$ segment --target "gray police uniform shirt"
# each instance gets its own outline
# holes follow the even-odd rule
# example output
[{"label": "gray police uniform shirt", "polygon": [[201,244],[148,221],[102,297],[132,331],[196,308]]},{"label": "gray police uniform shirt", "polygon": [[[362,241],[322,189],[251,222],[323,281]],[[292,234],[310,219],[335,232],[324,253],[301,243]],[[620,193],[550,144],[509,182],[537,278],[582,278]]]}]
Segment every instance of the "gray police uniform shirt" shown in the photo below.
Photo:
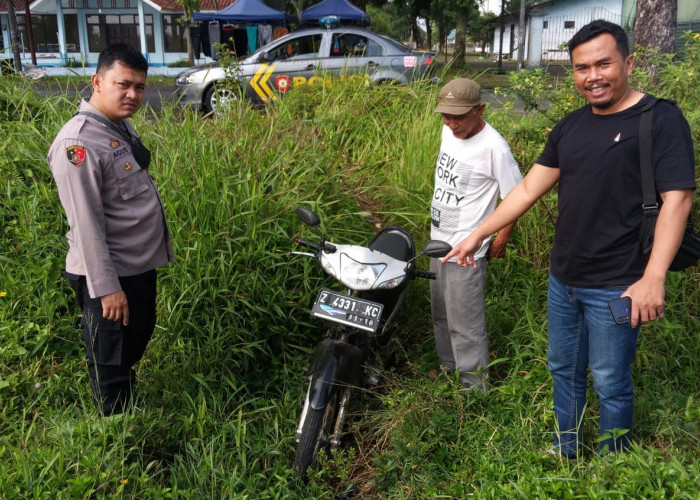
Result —
[{"label": "gray police uniform shirt", "polygon": [[[54,140],[47,156],[70,227],[68,234],[69,249],[66,259],[66,272],[86,276],[88,290],[92,299],[122,290],[117,277],[137,275],[175,261],[165,220],[163,205],[154,183],[147,170],[140,167],[133,156],[130,144],[104,124],[83,115],[76,115],[65,124]],[[108,118],[84,99],[79,109]],[[138,136],[130,124],[125,120],[129,133]]]}]

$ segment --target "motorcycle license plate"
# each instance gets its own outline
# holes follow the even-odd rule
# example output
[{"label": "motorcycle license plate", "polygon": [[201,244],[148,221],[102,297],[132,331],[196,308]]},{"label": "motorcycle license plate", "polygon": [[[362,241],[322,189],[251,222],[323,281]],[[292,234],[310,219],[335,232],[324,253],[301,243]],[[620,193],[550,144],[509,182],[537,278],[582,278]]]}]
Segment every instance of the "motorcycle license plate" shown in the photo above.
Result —
[{"label": "motorcycle license plate", "polygon": [[374,333],[377,331],[383,308],[382,304],[365,300],[328,290],[321,289],[312,307],[312,315],[334,322],[354,327]]}]

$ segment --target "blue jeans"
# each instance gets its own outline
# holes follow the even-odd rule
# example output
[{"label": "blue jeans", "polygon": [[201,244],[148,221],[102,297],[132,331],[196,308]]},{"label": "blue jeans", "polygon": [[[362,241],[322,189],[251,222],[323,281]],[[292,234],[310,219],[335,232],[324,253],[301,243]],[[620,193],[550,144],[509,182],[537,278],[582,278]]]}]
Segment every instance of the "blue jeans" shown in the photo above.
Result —
[{"label": "blue jeans", "polygon": [[626,287],[611,289],[595,289],[568,287],[550,274],[548,302],[549,337],[548,366],[553,378],[554,408],[557,428],[554,434],[554,446],[564,456],[575,457],[581,448],[583,416],[586,402],[587,370],[589,365],[593,376],[593,384],[600,403],[600,451],[617,451],[625,448],[629,441],[629,432],[632,428],[634,399],[631,375],[631,364],[636,352],[636,342],[639,328],[615,324],[608,305],[609,301],[619,297]]}]

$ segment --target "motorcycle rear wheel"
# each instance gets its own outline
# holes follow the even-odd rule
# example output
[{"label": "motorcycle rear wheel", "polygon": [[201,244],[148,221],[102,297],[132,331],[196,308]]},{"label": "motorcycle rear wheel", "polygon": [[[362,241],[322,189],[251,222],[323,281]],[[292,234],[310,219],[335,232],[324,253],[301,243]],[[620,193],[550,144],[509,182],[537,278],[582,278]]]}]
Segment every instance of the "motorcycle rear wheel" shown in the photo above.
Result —
[{"label": "motorcycle rear wheel", "polygon": [[325,408],[317,409],[309,408],[304,422],[297,446],[294,464],[294,469],[305,479],[307,475],[307,469],[316,462],[320,450],[332,451],[335,447],[331,442],[331,438],[334,432],[339,414],[340,406],[346,391],[345,389],[336,392]]}]

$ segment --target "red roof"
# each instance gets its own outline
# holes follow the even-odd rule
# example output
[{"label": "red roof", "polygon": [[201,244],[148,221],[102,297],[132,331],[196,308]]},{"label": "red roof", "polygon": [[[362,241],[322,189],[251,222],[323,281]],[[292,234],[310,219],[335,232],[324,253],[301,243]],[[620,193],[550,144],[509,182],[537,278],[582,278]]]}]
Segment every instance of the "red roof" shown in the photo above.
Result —
[{"label": "red roof", "polygon": [[[216,0],[216,5],[214,0],[200,0],[200,11],[217,11],[226,7],[235,2],[235,0]],[[181,11],[184,9],[174,0],[149,0],[164,10],[175,11]]]},{"label": "red roof", "polygon": [[[226,7],[227,7],[235,2],[235,0],[217,0],[215,7],[214,0],[200,0],[200,11],[214,11],[221,10]],[[173,1],[171,0],[165,0],[168,1]],[[155,1],[161,1],[157,0]]]},{"label": "red roof", "polygon": [[[18,11],[24,12],[26,7],[26,0],[13,0],[13,4],[16,12],[20,12]],[[8,5],[6,0],[0,0],[0,12],[6,13],[8,9]]]},{"label": "red roof", "polygon": [[164,10],[183,11],[182,6],[178,5],[174,0],[150,0],[154,3],[159,6]]}]

